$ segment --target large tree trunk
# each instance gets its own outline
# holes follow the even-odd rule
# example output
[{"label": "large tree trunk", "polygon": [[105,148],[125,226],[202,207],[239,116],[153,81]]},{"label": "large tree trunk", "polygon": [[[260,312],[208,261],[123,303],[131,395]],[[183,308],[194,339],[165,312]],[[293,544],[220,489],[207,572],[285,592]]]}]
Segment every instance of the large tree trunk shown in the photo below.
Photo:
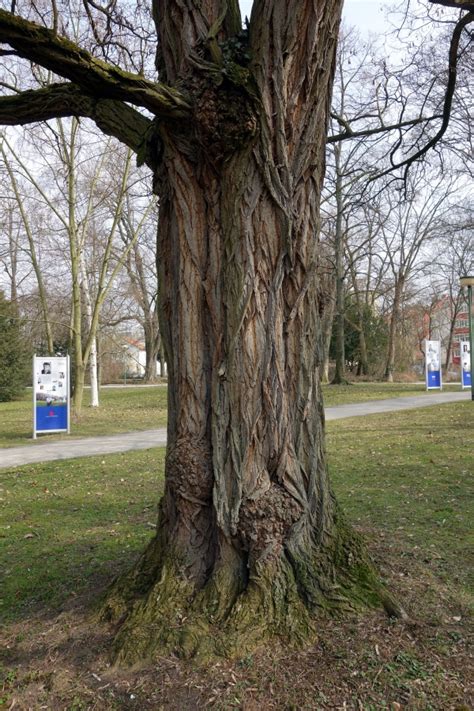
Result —
[{"label": "large tree trunk", "polygon": [[[364,604],[390,604],[359,542],[341,520],[328,481],[324,450],[323,409],[319,376],[320,329],[315,275],[317,262],[318,201],[324,170],[324,142],[339,16],[338,0],[322,3],[300,2],[289,15],[284,4],[269,17],[266,2],[258,2],[252,18],[252,71],[261,99],[253,102],[244,86],[225,80],[217,87],[204,76],[192,76],[202,95],[194,133],[171,126],[160,128],[164,149],[162,168],[155,176],[155,187],[161,199],[158,256],[162,331],[169,371],[169,411],[165,493],[161,503],[157,534],[135,568],[116,583],[107,600],[106,616],[124,620],[115,642],[116,660],[129,663],[165,650],[205,658],[216,653],[241,653],[277,633],[300,641],[312,633],[314,613]],[[173,83],[182,67],[173,21],[161,4],[156,2],[167,81]],[[300,43],[297,36],[301,27],[313,28],[315,42]],[[182,42],[189,40],[187,14],[179,19]]]}]

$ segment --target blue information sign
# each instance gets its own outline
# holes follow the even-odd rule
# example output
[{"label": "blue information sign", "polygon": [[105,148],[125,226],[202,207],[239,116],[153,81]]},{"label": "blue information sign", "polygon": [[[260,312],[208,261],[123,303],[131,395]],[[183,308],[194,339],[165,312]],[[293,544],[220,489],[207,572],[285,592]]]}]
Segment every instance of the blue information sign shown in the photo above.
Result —
[{"label": "blue information sign", "polygon": [[437,371],[427,371],[427,388],[441,388],[441,374],[439,370]]},{"label": "blue information sign", "polygon": [[68,429],[67,420],[67,412],[68,408],[66,404],[58,405],[43,406],[41,405],[37,406],[36,415],[36,425],[37,431],[66,430]]},{"label": "blue information sign", "polygon": [[37,433],[69,432],[69,356],[61,357],[39,357],[35,356],[33,370],[34,416],[34,426],[33,437],[36,438]]},{"label": "blue information sign", "polygon": [[471,388],[472,376],[471,360],[470,349],[470,345],[469,341],[460,341],[461,363],[461,380],[462,388]]},{"label": "blue information sign", "polygon": [[426,373],[426,389],[442,389],[441,359],[441,354],[440,341],[425,340],[425,351]]}]

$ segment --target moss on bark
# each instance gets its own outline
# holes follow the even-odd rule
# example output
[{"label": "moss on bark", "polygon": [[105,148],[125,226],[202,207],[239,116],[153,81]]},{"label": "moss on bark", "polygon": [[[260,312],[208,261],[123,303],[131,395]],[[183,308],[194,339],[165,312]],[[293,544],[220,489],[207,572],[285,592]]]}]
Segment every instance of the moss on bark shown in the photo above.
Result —
[{"label": "moss on bark", "polygon": [[109,591],[101,612],[102,618],[117,623],[119,627],[113,646],[113,659],[116,664],[130,666],[167,654],[206,663],[217,657],[233,658],[249,653],[275,637],[298,647],[317,638],[318,618],[360,612],[367,608],[384,608],[389,615],[400,616],[404,614],[378,577],[360,536],[352,530],[338,512],[333,532],[324,546],[317,547],[313,544],[287,546],[280,555],[260,559],[248,570],[243,558],[234,550],[214,570],[205,585],[198,590],[187,576],[178,551],[163,545],[160,536],[154,538],[133,569],[116,581]]}]

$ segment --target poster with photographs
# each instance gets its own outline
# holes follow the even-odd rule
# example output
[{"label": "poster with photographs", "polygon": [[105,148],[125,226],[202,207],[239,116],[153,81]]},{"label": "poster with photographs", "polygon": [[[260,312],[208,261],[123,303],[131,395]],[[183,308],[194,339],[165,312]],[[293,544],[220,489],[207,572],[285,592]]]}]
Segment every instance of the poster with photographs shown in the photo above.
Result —
[{"label": "poster with photographs", "polygon": [[425,351],[426,373],[426,389],[442,389],[441,361],[441,345],[440,341],[429,340],[425,340]]},{"label": "poster with photographs", "polygon": [[69,431],[69,356],[53,357],[39,357],[35,356],[33,368],[34,418],[34,438],[36,433]]},{"label": "poster with photographs", "polygon": [[469,341],[461,341],[460,344],[461,368],[461,380],[462,388],[470,388],[472,381],[471,356],[470,351],[470,345]]}]

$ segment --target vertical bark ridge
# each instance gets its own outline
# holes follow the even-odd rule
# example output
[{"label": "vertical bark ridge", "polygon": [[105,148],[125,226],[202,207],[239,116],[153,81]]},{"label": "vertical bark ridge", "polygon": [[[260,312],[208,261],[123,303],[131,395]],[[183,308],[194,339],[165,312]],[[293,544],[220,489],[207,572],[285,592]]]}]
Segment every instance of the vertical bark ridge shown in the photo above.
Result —
[{"label": "vertical bark ridge", "polygon": [[154,19],[160,41],[156,60],[157,68],[163,81],[173,84],[191,74],[196,64],[202,59],[207,42],[218,39],[222,41],[237,34],[241,28],[241,18],[238,0],[203,0],[197,3],[192,0],[153,0],[152,5]]},{"label": "vertical bark ridge", "polygon": [[[169,403],[167,473],[164,510],[170,541],[184,561],[188,576],[199,585],[205,580],[212,565],[214,548],[212,498],[213,479],[209,413],[211,408],[210,375],[215,344],[215,324],[209,316],[209,290],[213,287],[209,272],[209,244],[216,242],[213,225],[218,223],[217,206],[207,202],[193,164],[176,150],[171,136],[164,136],[165,144],[164,166],[166,178],[161,194],[158,260],[162,313],[161,326],[169,372]],[[181,287],[177,296],[178,283]]]},{"label": "vertical bark ridge", "polygon": [[269,132],[274,138],[271,144],[274,164],[287,172],[287,181],[297,182],[302,175],[310,176],[313,167],[319,168],[322,152],[322,145],[325,140],[327,121],[334,69],[335,53],[342,3],[338,0],[302,0],[288,11],[286,0],[255,0],[253,9],[250,35],[252,59],[252,70],[261,95]]}]

